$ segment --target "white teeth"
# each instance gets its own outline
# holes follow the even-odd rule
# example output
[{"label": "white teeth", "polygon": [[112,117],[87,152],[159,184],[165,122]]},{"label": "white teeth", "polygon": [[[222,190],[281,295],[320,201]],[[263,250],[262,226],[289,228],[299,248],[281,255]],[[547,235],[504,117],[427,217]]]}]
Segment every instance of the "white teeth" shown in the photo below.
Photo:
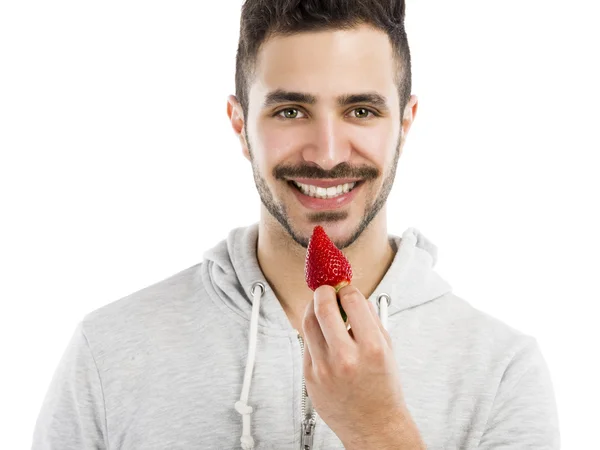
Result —
[{"label": "white teeth", "polygon": [[302,184],[294,181],[294,183],[305,195],[317,198],[327,199],[336,197],[346,193],[353,189],[356,184],[355,182],[343,184],[327,188],[318,187],[313,185]]}]

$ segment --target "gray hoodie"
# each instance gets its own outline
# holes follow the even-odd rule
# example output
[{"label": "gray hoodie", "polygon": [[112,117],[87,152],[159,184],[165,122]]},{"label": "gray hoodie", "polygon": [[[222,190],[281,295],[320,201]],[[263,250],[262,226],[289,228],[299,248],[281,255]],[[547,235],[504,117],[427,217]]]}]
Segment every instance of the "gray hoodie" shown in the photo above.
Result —
[{"label": "gray hoodie", "polygon": [[[33,450],[107,449],[111,450],[218,449],[343,449],[340,440],[316,414],[304,388],[302,368],[303,343],[265,279],[256,259],[258,224],[232,230],[227,238],[206,253],[203,262],[87,314],[79,323],[51,381],[34,430]],[[389,236],[397,255],[369,302],[379,303],[379,314],[393,339],[405,400],[428,449],[559,449],[558,421],[552,383],[537,341],[474,308],[451,292],[451,286],[433,270],[437,257],[437,248],[415,228],[408,228],[401,237]]]}]

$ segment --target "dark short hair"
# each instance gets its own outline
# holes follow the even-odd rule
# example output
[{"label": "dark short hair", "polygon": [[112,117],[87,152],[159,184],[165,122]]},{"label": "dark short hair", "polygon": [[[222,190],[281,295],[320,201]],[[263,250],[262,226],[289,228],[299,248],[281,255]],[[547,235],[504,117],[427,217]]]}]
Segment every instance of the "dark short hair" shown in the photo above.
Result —
[{"label": "dark short hair", "polygon": [[269,38],[276,35],[286,36],[302,32],[348,29],[365,24],[381,30],[387,34],[396,57],[396,79],[400,101],[401,115],[411,95],[411,62],[409,46],[404,25],[405,11],[405,0],[246,0],[241,8],[240,33],[236,61],[235,85],[236,96],[242,107],[245,119],[248,112],[248,98],[249,82],[253,76],[258,52],[261,45]]}]

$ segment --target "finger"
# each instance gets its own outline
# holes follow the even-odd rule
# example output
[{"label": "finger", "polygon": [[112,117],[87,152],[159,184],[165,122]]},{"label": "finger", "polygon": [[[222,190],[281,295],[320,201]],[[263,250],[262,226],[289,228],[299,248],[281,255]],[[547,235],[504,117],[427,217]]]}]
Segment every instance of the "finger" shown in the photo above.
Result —
[{"label": "finger", "polygon": [[304,352],[303,366],[305,375],[307,372],[312,371],[313,363],[309,348],[305,345]]},{"label": "finger", "polygon": [[380,337],[380,331],[372,311],[369,306],[369,303],[358,289],[351,284],[342,288],[338,293],[341,302],[350,322],[356,342],[376,342]]},{"label": "finger", "polygon": [[369,309],[370,309],[373,316],[381,331],[385,330],[384,329],[383,325],[379,316],[376,306],[370,301],[368,301]]},{"label": "finger", "polygon": [[306,308],[302,324],[304,335],[304,342],[306,347],[310,353],[311,359],[313,364],[318,364],[326,361],[327,355],[327,344],[323,335],[321,328],[314,311],[314,298]]},{"label": "finger", "polygon": [[338,304],[336,291],[332,286],[324,285],[316,289],[314,293],[314,309],[327,345],[331,352],[341,351],[344,347],[352,344],[352,340],[348,334],[347,327],[342,318]]}]

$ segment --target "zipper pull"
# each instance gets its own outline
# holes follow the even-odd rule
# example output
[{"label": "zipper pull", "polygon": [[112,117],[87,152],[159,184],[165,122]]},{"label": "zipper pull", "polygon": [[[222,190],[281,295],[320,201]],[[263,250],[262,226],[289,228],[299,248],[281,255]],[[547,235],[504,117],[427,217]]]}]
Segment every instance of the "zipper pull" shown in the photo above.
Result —
[{"label": "zipper pull", "polygon": [[314,422],[306,420],[302,422],[302,429],[301,450],[311,450],[313,446],[314,434],[315,423]]}]

